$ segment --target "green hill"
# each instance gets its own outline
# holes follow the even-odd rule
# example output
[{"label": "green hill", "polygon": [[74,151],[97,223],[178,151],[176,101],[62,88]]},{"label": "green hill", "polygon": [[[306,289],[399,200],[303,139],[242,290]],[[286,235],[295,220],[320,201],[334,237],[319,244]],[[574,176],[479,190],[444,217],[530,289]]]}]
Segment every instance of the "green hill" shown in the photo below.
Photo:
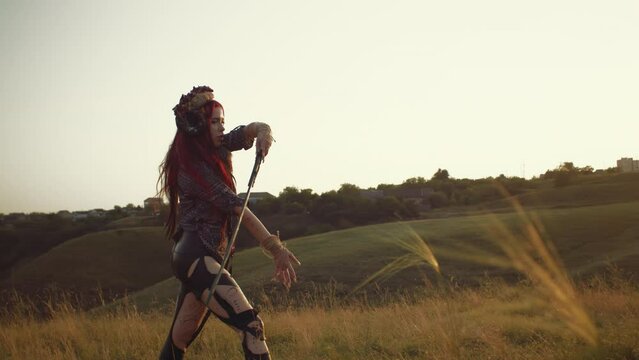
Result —
[{"label": "green hill", "polygon": [[116,229],[136,227],[155,226],[161,225],[161,222],[158,218],[158,216],[147,215],[145,216],[128,216],[111,222],[104,227],[107,229]]},{"label": "green hill", "polygon": [[[555,242],[566,265],[576,274],[587,274],[600,269],[610,263],[615,263],[634,272],[638,272],[639,214],[639,174],[622,174],[614,176],[590,176],[577,178],[574,185],[558,188],[548,185],[533,193],[521,194],[518,198],[530,209],[536,209],[547,231],[549,238]],[[13,284],[19,288],[42,288],[54,283],[63,288],[74,289],[94,289],[99,286],[106,290],[117,293],[148,288],[138,296],[173,298],[175,283],[165,279],[172,277],[169,262],[170,241],[165,240],[162,227],[128,227],[146,219],[138,218],[111,224],[122,228],[89,234],[67,241],[44,254],[13,269],[8,280],[2,284],[4,289]],[[306,291],[318,284],[326,284],[333,280],[338,291],[346,291],[403,252],[391,242],[405,235],[409,226],[414,229],[436,249],[444,277],[453,277],[460,282],[474,282],[473,278],[487,274],[509,275],[504,271],[442,257],[446,249],[458,245],[470,244],[484,248],[493,248],[482,229],[489,216],[481,211],[471,215],[367,226],[297,238],[288,242],[304,264],[299,270],[300,282],[295,291]],[[266,283],[266,291],[275,286],[268,282],[272,268],[271,261],[263,256],[259,249],[248,249],[237,254],[234,265],[239,282],[248,291],[258,294]],[[402,271],[395,280],[385,283],[385,287],[400,287],[423,283],[423,271]],[[488,207],[494,209],[500,222],[513,225],[517,218],[508,200],[502,200]]]},{"label": "green hill", "polygon": [[62,288],[77,289],[94,289],[99,286],[105,289],[116,291],[136,290],[145,287],[171,275],[171,270],[167,265],[171,243],[164,238],[162,227],[140,227],[105,231],[88,234],[65,242],[13,271],[7,283],[16,287],[30,289],[45,287],[54,284]]},{"label": "green hill", "polygon": [[[574,179],[573,184],[563,187],[554,187],[551,180],[546,184],[537,190],[524,193],[517,196],[518,200],[525,206],[531,207],[540,206],[566,206],[570,207],[596,205],[635,201],[639,201],[639,173],[624,173],[613,175],[599,175],[581,176]],[[500,200],[485,205],[490,208],[497,207],[510,207],[509,200]]]},{"label": "green hill", "polygon": [[[319,285],[333,284],[335,291],[345,293],[374,272],[405,252],[393,243],[398,238],[406,237],[410,227],[431,244],[440,263],[443,276],[464,283],[489,275],[512,276],[513,272],[448,258],[442,255],[445,251],[464,245],[472,245],[485,251],[496,248],[488,241],[490,235],[483,230],[483,226],[491,221],[491,215],[485,215],[426,220],[368,226],[295,239],[287,242],[289,248],[293,250],[303,264],[298,273],[300,281],[293,289],[293,293],[311,291]],[[586,276],[614,264],[633,274],[639,274],[639,201],[617,204],[565,209],[546,209],[535,212],[545,229],[547,236],[556,246],[562,260],[573,276]],[[274,285],[269,281],[272,271],[272,262],[257,249],[248,249],[237,254],[234,263],[235,278],[251,298],[259,298],[262,292],[272,290]],[[178,283],[173,279],[167,279],[133,295],[130,299],[143,308],[149,304],[157,302],[164,303],[175,296]],[[424,267],[405,270],[381,285],[385,288],[399,288],[423,283],[425,276],[434,279],[433,272]],[[520,221],[517,213],[503,213],[494,215],[498,222],[514,229]]]}]

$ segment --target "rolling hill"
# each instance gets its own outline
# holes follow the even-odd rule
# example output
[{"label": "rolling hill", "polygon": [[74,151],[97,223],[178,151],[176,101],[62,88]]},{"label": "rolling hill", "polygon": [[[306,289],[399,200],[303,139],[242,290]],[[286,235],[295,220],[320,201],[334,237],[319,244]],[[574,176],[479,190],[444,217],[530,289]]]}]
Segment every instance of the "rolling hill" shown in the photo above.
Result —
[{"label": "rolling hill", "polygon": [[[307,292],[330,283],[338,293],[346,293],[363,279],[404,253],[396,244],[397,239],[404,238],[411,228],[432,245],[440,262],[443,277],[461,283],[472,283],[479,277],[493,274],[512,278],[512,272],[463,261],[449,256],[453,248],[470,245],[484,249],[495,249],[483,226],[494,219],[509,227],[517,227],[518,217],[508,200],[502,200],[474,213],[422,220],[366,226],[293,239],[287,242],[303,263],[299,271],[300,280],[292,294]],[[563,188],[545,187],[533,193],[525,193],[518,196],[522,203],[539,217],[548,238],[554,242],[565,264],[575,276],[586,276],[614,263],[634,274],[639,272],[639,174],[621,174],[607,177],[585,177],[574,185]],[[123,220],[116,229],[88,234],[68,241],[12,270],[11,276],[1,284],[4,289],[13,286],[25,289],[38,289],[55,283],[60,288],[76,290],[102,288],[119,294],[140,290],[132,299],[142,304],[157,300],[163,302],[175,295],[176,282],[171,279],[169,260],[170,242],[165,239],[162,227],[131,227],[134,223]],[[240,251],[233,260],[236,278],[250,296],[258,297],[263,291],[274,292],[275,284],[269,282],[273,264],[257,248]],[[433,279],[434,273],[425,266],[418,270],[406,270],[382,285],[389,289],[423,284],[425,278]],[[485,212],[493,208],[494,215]]]},{"label": "rolling hill", "polygon": [[[514,213],[425,220],[367,226],[295,239],[287,242],[288,246],[298,257],[303,264],[298,270],[299,283],[295,285],[291,295],[307,292],[330,283],[334,291],[343,295],[364,279],[405,252],[393,242],[406,236],[412,228],[432,246],[440,264],[443,277],[462,283],[469,283],[490,276],[512,277],[515,272],[460,260],[453,257],[440,255],[463,246],[473,246],[483,250],[496,250],[490,241],[490,234],[483,230],[484,224],[494,221],[516,230],[521,219]],[[634,274],[639,274],[639,202],[626,203],[566,209],[547,209],[536,212],[545,229],[546,237],[554,243],[562,260],[573,276],[587,276],[615,264],[625,271]],[[237,254],[234,261],[234,271],[236,279],[250,297],[259,299],[263,292],[272,293],[275,287],[271,281],[272,263],[257,249],[248,249]],[[165,303],[175,296],[178,282],[171,277],[133,295],[130,299],[142,308],[151,303]],[[402,271],[388,281],[381,284],[385,289],[403,288],[423,284],[426,277],[432,280],[436,277],[431,269],[424,266]]]},{"label": "rolling hill", "polygon": [[54,285],[66,289],[94,289],[100,287],[118,292],[140,289],[171,275],[171,270],[166,266],[169,256],[170,242],[163,237],[162,227],[142,227],[136,228],[120,229],[91,233],[65,242],[13,271],[5,285],[29,289]]}]

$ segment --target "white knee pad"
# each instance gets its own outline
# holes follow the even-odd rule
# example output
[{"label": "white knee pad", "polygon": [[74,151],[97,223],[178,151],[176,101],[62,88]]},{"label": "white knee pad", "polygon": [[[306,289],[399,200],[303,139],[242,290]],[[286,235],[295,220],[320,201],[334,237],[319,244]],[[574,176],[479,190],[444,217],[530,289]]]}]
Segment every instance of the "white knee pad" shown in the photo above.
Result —
[{"label": "white knee pad", "polygon": [[268,354],[268,349],[264,332],[264,325],[261,319],[258,316],[257,320],[256,320],[246,325],[248,329],[242,331],[243,340],[243,344],[246,348],[252,354]]}]

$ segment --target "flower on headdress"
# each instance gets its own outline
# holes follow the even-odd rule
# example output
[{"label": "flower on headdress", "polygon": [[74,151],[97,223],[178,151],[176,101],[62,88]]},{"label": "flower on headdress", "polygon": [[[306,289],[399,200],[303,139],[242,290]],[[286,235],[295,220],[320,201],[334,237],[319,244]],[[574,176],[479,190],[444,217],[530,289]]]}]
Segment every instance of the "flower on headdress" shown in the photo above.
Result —
[{"label": "flower on headdress", "polygon": [[206,86],[200,86],[198,87],[194,87],[187,95],[182,95],[178,104],[173,109],[178,129],[183,131],[190,135],[197,135],[204,127],[206,123],[204,118],[198,114],[194,114],[193,112],[214,99],[213,90]]}]

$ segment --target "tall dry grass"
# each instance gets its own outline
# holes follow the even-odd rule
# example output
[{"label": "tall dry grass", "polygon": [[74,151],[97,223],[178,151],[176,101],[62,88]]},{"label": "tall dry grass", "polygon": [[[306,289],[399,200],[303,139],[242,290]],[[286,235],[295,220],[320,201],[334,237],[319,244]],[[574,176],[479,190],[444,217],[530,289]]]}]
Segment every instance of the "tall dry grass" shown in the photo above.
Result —
[{"label": "tall dry grass", "polygon": [[[384,305],[371,305],[365,301],[334,299],[336,306],[326,306],[326,294],[313,305],[311,299],[301,308],[264,308],[261,313],[265,321],[268,340],[274,359],[574,359],[633,359],[639,357],[639,292],[633,283],[618,288],[609,285],[585,286],[575,291],[598,325],[599,341],[598,346],[590,346],[578,338],[558,320],[540,298],[533,296],[537,290],[532,286],[491,282],[480,287],[422,294],[418,297],[396,298]],[[144,312],[125,304],[106,313],[87,313],[64,304],[59,304],[48,319],[5,316],[1,321],[0,336],[0,359],[155,359],[165,339],[171,321],[172,309],[167,308]],[[236,333],[212,318],[188,352],[188,359],[243,359]]]},{"label": "tall dry grass", "polygon": [[[569,277],[539,219],[512,199],[519,220],[517,227],[508,226],[493,215],[486,215],[481,225],[487,237],[501,253],[469,246],[434,249],[408,224],[404,232],[389,234],[389,239],[406,250],[406,254],[396,259],[366,279],[345,299],[338,296],[335,288],[318,288],[299,298],[296,303],[283,303],[278,299],[262,299],[268,342],[275,359],[320,359],[324,360],[373,359],[639,359],[639,292],[635,283],[615,273],[610,277],[600,276],[578,286]],[[164,308],[142,313],[126,302],[105,312],[84,312],[73,306],[73,301],[50,301],[45,320],[29,309],[39,307],[27,300],[16,299],[17,307],[11,312],[3,311],[0,320],[0,359],[152,359],[157,357],[170,325],[173,308]],[[449,257],[499,267],[514,269],[529,279],[527,283],[509,284],[492,278],[477,288],[431,287],[400,295],[378,294],[375,301],[357,292],[412,266],[426,264],[438,273],[440,264],[435,255]],[[239,340],[234,332],[213,319],[187,353],[189,359],[242,359]]]},{"label": "tall dry grass", "polygon": [[395,259],[388,264],[365,279],[350,292],[350,295],[356,294],[360,290],[375,281],[385,281],[389,279],[398,272],[406,269],[424,264],[426,264],[433,268],[438,273],[440,273],[439,263],[429,245],[415,230],[406,225],[402,234],[385,232],[385,238],[393,242],[393,244],[405,250],[405,254]]},{"label": "tall dry grass", "polygon": [[[517,229],[510,228],[493,213],[481,218],[486,222],[477,225],[484,230],[487,239],[499,248],[502,253],[494,253],[471,245],[457,246],[439,250],[444,256],[491,266],[513,269],[526,276],[532,283],[536,292],[530,296],[539,297],[558,319],[562,321],[570,330],[589,345],[594,346],[598,344],[598,331],[591,317],[585,309],[575,289],[574,284],[562,263],[539,218],[533,213],[525,210],[516,198],[510,196],[501,184],[495,183],[496,188],[500,191],[503,197],[509,200],[518,218]],[[367,278],[354,288],[354,293],[375,281],[384,281],[396,273],[408,268],[425,264],[440,272],[439,263],[427,241],[407,224],[405,234],[387,234],[388,239],[407,251],[407,252]]]}]

